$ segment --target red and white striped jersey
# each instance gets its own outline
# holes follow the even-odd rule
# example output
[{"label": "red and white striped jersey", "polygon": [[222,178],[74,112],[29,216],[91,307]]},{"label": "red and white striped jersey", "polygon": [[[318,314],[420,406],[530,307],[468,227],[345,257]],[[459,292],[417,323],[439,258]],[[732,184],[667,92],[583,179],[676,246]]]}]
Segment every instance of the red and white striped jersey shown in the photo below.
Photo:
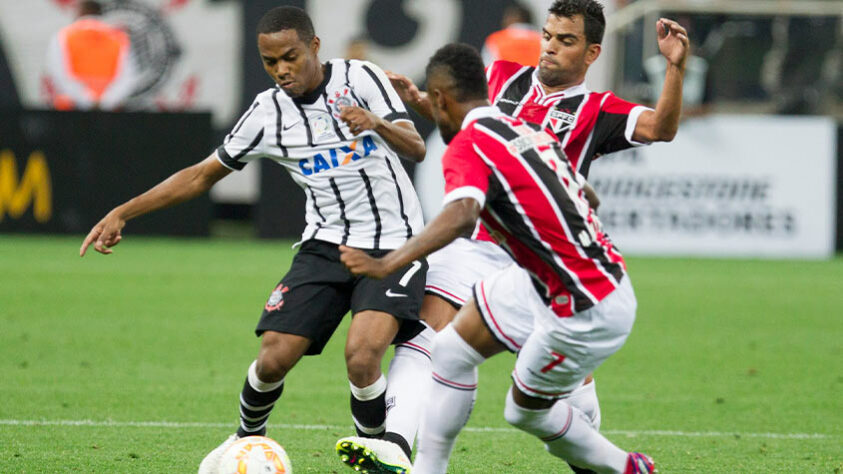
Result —
[{"label": "red and white striped jersey", "polygon": [[445,203],[468,197],[475,199],[482,205],[481,219],[497,243],[512,256],[515,261],[529,272],[539,294],[558,316],[568,316],[595,305],[613,291],[625,275],[625,262],[603,230],[599,221],[588,205],[583,189],[584,179],[574,169],[562,150],[557,138],[541,127],[507,115],[495,107],[481,107],[473,110],[466,116],[462,129],[451,142],[442,160],[446,184]]},{"label": "red and white striped jersey", "polygon": [[558,138],[575,171],[587,177],[592,160],[602,155],[645,144],[633,141],[632,136],[640,114],[649,108],[619,99],[610,91],[599,93],[590,91],[582,84],[551,94],[546,94],[538,79],[538,69],[506,61],[496,61],[487,68],[487,77],[490,101],[506,114],[551,129]]}]

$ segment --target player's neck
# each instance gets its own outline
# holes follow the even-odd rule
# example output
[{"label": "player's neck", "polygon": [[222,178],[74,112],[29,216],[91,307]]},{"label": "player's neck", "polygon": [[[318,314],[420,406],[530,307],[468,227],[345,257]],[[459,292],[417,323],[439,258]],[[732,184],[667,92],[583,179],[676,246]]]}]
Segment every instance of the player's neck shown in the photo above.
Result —
[{"label": "player's neck", "polygon": [[305,95],[309,94],[315,90],[321,85],[324,80],[326,73],[326,64],[320,64],[318,71],[313,80],[310,86],[304,94]]},{"label": "player's neck", "polygon": [[456,117],[461,124],[464,120],[466,115],[472,110],[479,107],[485,107],[490,106],[489,100],[485,99],[477,99],[479,100],[474,100],[457,104],[458,108],[458,112]]},{"label": "player's neck", "polygon": [[543,90],[547,95],[552,94],[563,91],[584,83],[585,78],[581,77],[574,81],[556,86],[549,86],[539,81]]}]

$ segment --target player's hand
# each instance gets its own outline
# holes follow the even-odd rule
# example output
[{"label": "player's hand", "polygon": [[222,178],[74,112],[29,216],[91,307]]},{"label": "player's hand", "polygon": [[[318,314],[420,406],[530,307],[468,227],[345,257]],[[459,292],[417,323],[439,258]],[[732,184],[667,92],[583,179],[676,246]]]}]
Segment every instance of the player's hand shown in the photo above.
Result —
[{"label": "player's hand", "polygon": [[361,250],[352,248],[342,245],[339,246],[340,254],[340,260],[349,270],[353,275],[363,275],[379,279],[385,278],[389,273],[382,259],[377,259],[370,256]]},{"label": "player's hand", "polygon": [[373,130],[381,124],[382,119],[370,111],[356,106],[342,107],[340,114],[340,119],[345,122],[352,134],[356,136],[365,131],[369,130]]},{"label": "player's hand", "polygon": [[676,22],[672,20],[661,18],[657,23],[658,42],[660,51],[670,64],[684,69],[686,60],[689,54],[690,50],[688,34],[686,30]]},{"label": "player's hand", "polygon": [[417,104],[422,102],[426,93],[421,92],[411,79],[409,77],[389,71],[385,71],[386,74],[395,90],[403,102],[411,104]]},{"label": "player's hand", "polygon": [[117,245],[122,239],[121,231],[125,224],[125,220],[118,216],[112,211],[93,227],[83,242],[80,248],[80,256],[84,256],[89,246],[93,244],[96,251],[106,255],[112,253],[111,247]]}]

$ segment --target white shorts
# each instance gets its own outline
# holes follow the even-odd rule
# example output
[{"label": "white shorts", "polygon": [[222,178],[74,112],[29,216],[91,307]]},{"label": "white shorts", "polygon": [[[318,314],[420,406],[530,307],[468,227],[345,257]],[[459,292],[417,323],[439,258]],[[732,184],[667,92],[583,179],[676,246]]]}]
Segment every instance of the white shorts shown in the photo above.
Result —
[{"label": "white shorts", "polygon": [[569,317],[559,317],[544,304],[535,289],[526,271],[514,264],[477,283],[475,292],[482,317],[495,337],[512,351],[518,351],[518,356],[512,376],[515,384],[522,392],[532,397],[553,399],[561,397],[581,385],[586,376],[593,372],[603,361],[622,347],[632,328],[637,304],[628,275],[624,277],[618,288],[596,305]]},{"label": "white shorts", "polygon": [[511,257],[502,249],[494,243],[485,241],[479,241],[463,238],[458,238],[450,244],[427,257],[428,268],[425,292],[441,297],[457,307],[462,307],[472,295],[472,287],[479,280],[513,263]]}]

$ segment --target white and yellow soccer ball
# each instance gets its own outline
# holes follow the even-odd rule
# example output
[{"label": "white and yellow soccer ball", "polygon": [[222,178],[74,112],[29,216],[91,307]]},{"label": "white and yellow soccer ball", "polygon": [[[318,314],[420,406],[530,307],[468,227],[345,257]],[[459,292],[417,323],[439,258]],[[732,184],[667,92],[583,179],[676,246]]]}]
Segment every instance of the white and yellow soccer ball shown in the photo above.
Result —
[{"label": "white and yellow soccer ball", "polygon": [[223,454],[220,461],[218,474],[292,474],[292,464],[285,450],[275,441],[270,438],[262,436],[248,436],[235,441]]}]

